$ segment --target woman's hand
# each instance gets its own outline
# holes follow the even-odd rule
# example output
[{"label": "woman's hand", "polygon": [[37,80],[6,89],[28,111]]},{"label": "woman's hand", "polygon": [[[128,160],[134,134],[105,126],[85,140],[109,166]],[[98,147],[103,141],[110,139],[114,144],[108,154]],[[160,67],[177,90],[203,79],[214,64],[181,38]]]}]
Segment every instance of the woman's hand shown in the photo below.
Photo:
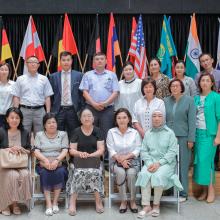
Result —
[{"label": "woman's hand", "polygon": [[151,164],[147,169],[148,171],[152,173],[156,172],[159,168],[160,167],[160,163],[158,162]]},{"label": "woman's hand", "polygon": [[20,146],[12,146],[14,147],[10,147],[8,148],[9,152],[13,153],[14,154],[18,154],[22,151],[22,147]]},{"label": "woman's hand", "polygon": [[89,157],[91,155],[86,152],[80,152],[79,155],[80,158],[84,158],[85,159]]},{"label": "woman's hand", "polygon": [[47,159],[43,160],[43,165],[46,169],[51,170],[51,165],[49,159],[45,158]]},{"label": "woman's hand", "polygon": [[214,140],[214,145],[216,146],[220,144],[220,138],[216,136],[216,138]]},{"label": "woman's hand", "polygon": [[56,159],[51,162],[50,163],[50,170],[54,170],[58,167],[59,161]]},{"label": "woman's hand", "polygon": [[189,141],[188,144],[188,149],[192,149],[194,144],[194,143]]}]

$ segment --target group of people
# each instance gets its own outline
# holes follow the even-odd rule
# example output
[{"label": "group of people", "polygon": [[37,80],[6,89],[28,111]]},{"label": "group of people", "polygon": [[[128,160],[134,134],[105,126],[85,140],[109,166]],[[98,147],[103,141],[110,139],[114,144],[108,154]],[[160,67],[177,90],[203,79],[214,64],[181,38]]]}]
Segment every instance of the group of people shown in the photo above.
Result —
[{"label": "group of people", "polygon": [[[46,204],[45,214],[49,216],[59,212],[58,200],[61,190],[65,189],[69,197],[69,206],[68,213],[72,216],[76,215],[76,201],[79,193],[94,193],[95,199],[96,213],[104,213],[102,199],[104,195],[103,178],[103,164],[108,163],[112,172],[116,174],[115,183],[118,187],[121,198],[119,213],[125,213],[128,207],[141,218],[149,214],[156,217],[160,215],[160,200],[164,190],[174,187],[179,190],[183,202],[188,196],[188,173],[193,151],[193,180],[204,188],[197,200],[205,200],[209,203],[215,200],[214,184],[215,180],[215,165],[214,161],[217,147],[220,143],[220,111],[218,107],[220,103],[220,72],[213,68],[213,59],[210,54],[203,54],[199,56],[200,63],[204,70],[196,75],[195,80],[185,75],[185,65],[183,61],[178,61],[175,66],[175,77],[171,80],[160,71],[161,61],[154,57],[149,63],[150,76],[142,80],[135,77],[133,63],[125,62],[122,73],[124,78],[119,83],[116,74],[105,69],[106,63],[106,57],[104,53],[96,53],[93,57],[93,65],[94,69],[83,74],[72,69],[72,57],[70,52],[65,51],[60,54],[60,63],[63,70],[49,75],[49,79],[45,76],[38,73],[39,61],[34,55],[26,59],[27,73],[17,78],[16,82],[10,81],[11,73],[10,66],[6,63],[0,65],[0,149],[6,149],[13,154],[18,154],[25,149],[28,154],[32,153],[37,160],[36,171],[40,176],[41,189],[45,196]],[[27,168],[13,169],[0,168],[0,186],[0,210],[3,215],[20,214],[19,201],[28,205],[31,198],[31,178]],[[136,203],[136,187],[141,187],[143,209],[139,213]],[[176,173],[176,157],[178,153],[180,158],[180,181]],[[153,207],[150,202],[152,188],[154,188],[154,194]],[[127,186],[131,195],[129,205],[126,192]],[[34,143],[30,144],[30,136],[33,131]],[[51,200],[51,191],[54,195]]]}]

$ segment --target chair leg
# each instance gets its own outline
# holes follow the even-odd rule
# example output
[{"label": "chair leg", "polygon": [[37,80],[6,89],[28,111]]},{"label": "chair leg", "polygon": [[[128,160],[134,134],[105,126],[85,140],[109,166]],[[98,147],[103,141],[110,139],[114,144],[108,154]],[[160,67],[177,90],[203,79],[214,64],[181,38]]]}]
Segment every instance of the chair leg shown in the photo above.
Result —
[{"label": "chair leg", "polygon": [[65,208],[68,209],[69,207],[69,197],[66,193],[65,200]]}]

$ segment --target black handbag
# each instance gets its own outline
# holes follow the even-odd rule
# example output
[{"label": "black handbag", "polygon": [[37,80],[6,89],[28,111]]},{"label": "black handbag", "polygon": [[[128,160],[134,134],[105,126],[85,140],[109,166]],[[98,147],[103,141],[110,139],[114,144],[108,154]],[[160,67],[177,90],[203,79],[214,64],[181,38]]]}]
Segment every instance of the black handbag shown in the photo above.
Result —
[{"label": "black handbag", "polygon": [[86,158],[74,157],[73,160],[74,167],[77,169],[78,168],[88,168],[86,169],[90,168],[99,169],[100,167],[100,165],[101,161],[99,157],[90,157]]}]

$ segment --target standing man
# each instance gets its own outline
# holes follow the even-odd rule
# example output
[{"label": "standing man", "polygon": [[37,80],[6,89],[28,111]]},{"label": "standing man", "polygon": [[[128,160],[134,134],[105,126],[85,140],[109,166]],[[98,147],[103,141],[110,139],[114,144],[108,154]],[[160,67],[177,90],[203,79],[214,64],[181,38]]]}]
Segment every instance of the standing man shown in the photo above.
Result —
[{"label": "standing man", "polygon": [[[51,102],[50,97],[53,93],[51,86],[47,77],[43,75],[38,73],[38,69],[40,65],[38,58],[35,56],[31,56],[26,59],[26,64],[28,72],[23,75],[18,77],[16,82],[14,83],[11,94],[13,95],[13,105],[20,108],[23,114],[23,124],[25,129],[30,133],[33,129],[34,135],[39,131],[43,130],[43,125],[42,120],[45,113],[46,108],[46,112],[50,112]],[[45,110],[44,108],[45,105]]]},{"label": "standing man", "polygon": [[118,95],[119,90],[119,86],[118,81],[116,74],[112,72],[105,69],[107,63],[106,56],[103,52],[99,52],[93,55],[93,65],[95,69],[88,72],[84,74],[82,81],[79,89],[83,91],[83,95],[86,101],[88,108],[92,110],[93,114],[94,114],[95,120],[94,124],[102,130],[106,138],[108,130],[113,127],[114,123],[114,101]]},{"label": "standing man", "polygon": [[[199,73],[195,76],[195,81],[198,88],[198,80],[201,74],[205,73],[209,73],[214,76],[215,82],[216,92],[220,93],[220,70],[214,69],[213,66],[214,60],[211,55],[212,54],[206,53],[202,53],[199,57],[200,64],[203,69],[203,71]],[[220,151],[219,150],[220,148],[218,144],[215,157],[215,170],[218,171],[220,170],[220,168],[218,164],[219,162],[219,155]]]},{"label": "standing man", "polygon": [[60,55],[60,64],[62,68],[61,72],[56,72],[50,75],[50,82],[54,92],[54,96],[52,98],[52,112],[56,113],[58,124],[58,130],[67,131],[69,138],[70,138],[73,131],[79,126],[79,122],[78,118],[77,113],[82,108],[83,104],[83,98],[82,93],[79,89],[79,86],[82,79],[82,73],[78,72],[79,71],[72,70],[72,62],[73,62],[71,53],[66,51],[62,51]]}]

